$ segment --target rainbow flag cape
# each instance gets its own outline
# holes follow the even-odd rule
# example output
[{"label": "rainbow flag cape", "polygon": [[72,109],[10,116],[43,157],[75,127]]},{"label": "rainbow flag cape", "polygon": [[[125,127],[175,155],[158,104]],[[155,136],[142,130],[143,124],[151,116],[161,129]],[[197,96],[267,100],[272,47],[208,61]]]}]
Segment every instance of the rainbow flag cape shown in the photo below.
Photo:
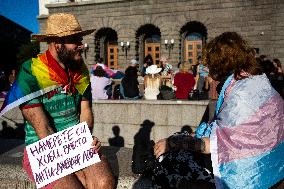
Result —
[{"label": "rainbow flag cape", "polygon": [[[57,63],[54,63],[55,60],[50,55],[49,51],[46,51],[46,53],[38,55],[38,58],[33,58],[29,60],[22,65],[15,81],[10,89],[0,110],[0,117],[8,111],[22,104],[23,103],[40,96],[57,88],[61,86],[64,87],[68,86],[72,92],[77,89],[80,94],[84,93],[89,84],[89,75],[87,67],[84,64],[74,72],[70,73],[71,80],[69,80],[69,77]],[[48,60],[52,59],[52,61]]]},{"label": "rainbow flag cape", "polygon": [[269,81],[265,75],[259,75],[240,80],[235,82],[230,91],[225,98],[225,92],[233,77],[231,75],[225,83],[218,99],[216,110],[216,117],[213,121],[205,127],[201,125],[197,130],[199,137],[202,136],[210,135],[210,148],[216,187],[218,189],[267,189],[284,179],[284,102],[280,95],[272,88]]}]

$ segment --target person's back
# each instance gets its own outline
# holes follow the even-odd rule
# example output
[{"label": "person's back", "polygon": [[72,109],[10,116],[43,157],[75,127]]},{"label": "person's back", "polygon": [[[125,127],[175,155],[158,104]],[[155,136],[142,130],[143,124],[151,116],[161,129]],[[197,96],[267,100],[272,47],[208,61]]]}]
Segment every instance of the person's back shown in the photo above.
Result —
[{"label": "person's back", "polygon": [[193,88],[195,83],[195,78],[194,80],[193,74],[189,73],[180,73],[180,72],[176,74],[174,78],[174,84],[176,87],[176,89],[175,94],[177,99],[188,99],[188,96],[190,92]]},{"label": "person's back", "polygon": [[152,75],[146,75],[144,78],[145,89],[144,90],[144,96],[146,100],[156,100],[157,98],[157,94],[158,96],[160,92],[159,89],[161,83],[161,79],[160,75],[156,75],[152,77]]},{"label": "person's back", "polygon": [[139,96],[139,86],[138,77],[137,73],[138,71],[136,67],[129,66],[126,70],[125,73],[125,77],[122,79],[121,84],[123,88],[123,94],[124,98],[138,98]]},{"label": "person's back", "polygon": [[106,87],[111,85],[111,83],[112,83],[110,79],[106,77],[104,77],[105,73],[105,72],[102,67],[98,66],[94,71],[94,74],[90,76],[91,85],[92,93],[92,98],[93,100],[102,99],[108,99],[109,97],[107,94],[107,92]]},{"label": "person's back", "polygon": [[174,77],[174,85],[176,88],[175,95],[177,99],[188,99],[189,94],[190,92],[193,88],[195,84],[195,80],[193,74],[189,72],[190,66],[188,63],[183,63],[180,68],[180,72],[176,73]]},{"label": "person's back", "polygon": [[157,65],[152,65],[148,67],[147,66],[146,73],[147,74],[144,78],[144,98],[147,100],[156,100],[158,95],[159,95],[160,91],[159,89],[161,84],[161,76],[157,73],[161,72],[162,68],[158,68]]},{"label": "person's back", "polygon": [[109,78],[96,76],[92,75],[90,77],[92,92],[92,98],[93,100],[102,99],[107,99],[110,97],[107,94],[106,86],[111,85],[111,80]]},{"label": "person's back", "polygon": [[[279,158],[283,153],[283,137],[278,137],[284,133],[283,129],[284,117],[284,102],[278,93],[274,90],[256,62],[254,54],[251,47],[243,40],[241,36],[234,32],[225,32],[212,40],[204,47],[203,61],[210,71],[210,76],[214,79],[224,83],[221,91],[219,95],[213,119],[209,123],[202,122],[195,131],[194,135],[188,136],[184,136],[183,139],[177,138],[173,135],[165,139],[162,139],[155,144],[154,153],[157,158],[166,153],[173,153],[177,150],[196,152],[207,154],[211,153],[211,157],[216,188],[270,188],[278,182],[283,182],[284,174],[282,168],[284,163],[283,158]],[[195,175],[190,172],[185,174],[184,170],[190,170],[182,168],[180,173],[175,173],[167,177],[171,183],[173,177],[177,179],[180,175],[181,181],[189,178],[181,178],[185,175]],[[189,180],[188,186],[192,186]],[[197,179],[202,178],[198,175]]]}]

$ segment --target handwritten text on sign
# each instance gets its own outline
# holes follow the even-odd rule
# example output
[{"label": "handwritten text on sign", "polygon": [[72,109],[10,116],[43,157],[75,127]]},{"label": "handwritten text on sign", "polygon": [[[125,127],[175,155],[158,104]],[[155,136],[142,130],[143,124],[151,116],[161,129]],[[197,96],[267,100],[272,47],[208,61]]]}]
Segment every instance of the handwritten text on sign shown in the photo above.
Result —
[{"label": "handwritten text on sign", "polygon": [[56,180],[81,169],[100,161],[98,154],[91,148],[91,146],[93,139],[86,122],[81,123],[51,135],[37,142],[27,146],[27,151],[37,188],[42,187]]}]

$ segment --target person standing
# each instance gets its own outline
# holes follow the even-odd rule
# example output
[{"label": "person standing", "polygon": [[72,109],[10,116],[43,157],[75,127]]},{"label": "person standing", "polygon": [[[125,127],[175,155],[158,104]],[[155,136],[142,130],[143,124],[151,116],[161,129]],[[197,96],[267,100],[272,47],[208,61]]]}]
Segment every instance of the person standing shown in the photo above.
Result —
[{"label": "person standing", "polygon": [[208,78],[209,71],[207,67],[202,63],[201,57],[198,57],[198,61],[197,72],[198,76],[197,83],[197,88],[199,92],[199,93],[203,92],[204,88],[207,90],[209,86],[208,85],[207,76]]},{"label": "person standing", "polygon": [[141,71],[143,77],[147,74],[146,71],[147,67],[151,66],[152,64],[153,66],[153,59],[151,55],[152,54],[148,54],[144,59],[144,63]]},{"label": "person standing", "polygon": [[169,62],[169,58],[167,56],[163,56],[160,58],[160,62],[162,70],[161,71],[162,85],[164,85],[171,88],[174,86],[172,86],[173,72],[173,67]]},{"label": "person standing", "polygon": [[[4,103],[0,116],[11,108],[12,104],[19,105],[25,120],[25,128],[26,134],[25,143],[29,145],[52,134],[82,122],[86,121],[92,133],[93,119],[89,74],[82,57],[83,48],[82,37],[91,33],[95,30],[89,30],[83,31],[74,15],[67,13],[57,13],[49,16],[46,23],[46,34],[40,34],[32,35],[33,39],[43,42],[47,42],[48,46],[48,50],[37,57],[27,61],[23,64],[13,85]],[[80,188],[97,189],[110,189],[114,188],[114,179],[112,173],[105,157],[101,154],[101,161],[78,171],[61,178],[47,185],[42,188],[67,189],[76,189]],[[25,149],[23,160],[23,166],[30,177],[34,180],[26,150]],[[93,147],[100,155],[100,148],[101,144],[97,137],[93,137]]]}]

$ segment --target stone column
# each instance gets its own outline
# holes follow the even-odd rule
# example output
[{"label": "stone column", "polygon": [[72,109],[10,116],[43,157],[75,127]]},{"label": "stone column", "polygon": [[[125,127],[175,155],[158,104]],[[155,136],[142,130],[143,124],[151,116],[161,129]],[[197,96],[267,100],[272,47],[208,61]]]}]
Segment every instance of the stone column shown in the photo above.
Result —
[{"label": "stone column", "polygon": [[181,36],[181,40],[180,49],[181,47],[180,52],[180,54],[181,58],[180,56],[181,60],[180,58],[181,63],[183,63],[185,55],[184,54],[184,47],[185,49],[184,45],[186,34],[186,32],[184,32]]},{"label": "stone column", "polygon": [[139,68],[141,72],[142,72],[144,61],[144,55],[145,57],[144,52],[145,44],[144,42],[145,38],[145,34],[141,34],[143,35],[140,35],[138,41],[139,39]]},{"label": "stone column", "polygon": [[103,63],[105,63],[107,59],[106,47],[105,44],[106,36],[102,36],[100,39],[100,57],[104,58],[103,59]]}]

